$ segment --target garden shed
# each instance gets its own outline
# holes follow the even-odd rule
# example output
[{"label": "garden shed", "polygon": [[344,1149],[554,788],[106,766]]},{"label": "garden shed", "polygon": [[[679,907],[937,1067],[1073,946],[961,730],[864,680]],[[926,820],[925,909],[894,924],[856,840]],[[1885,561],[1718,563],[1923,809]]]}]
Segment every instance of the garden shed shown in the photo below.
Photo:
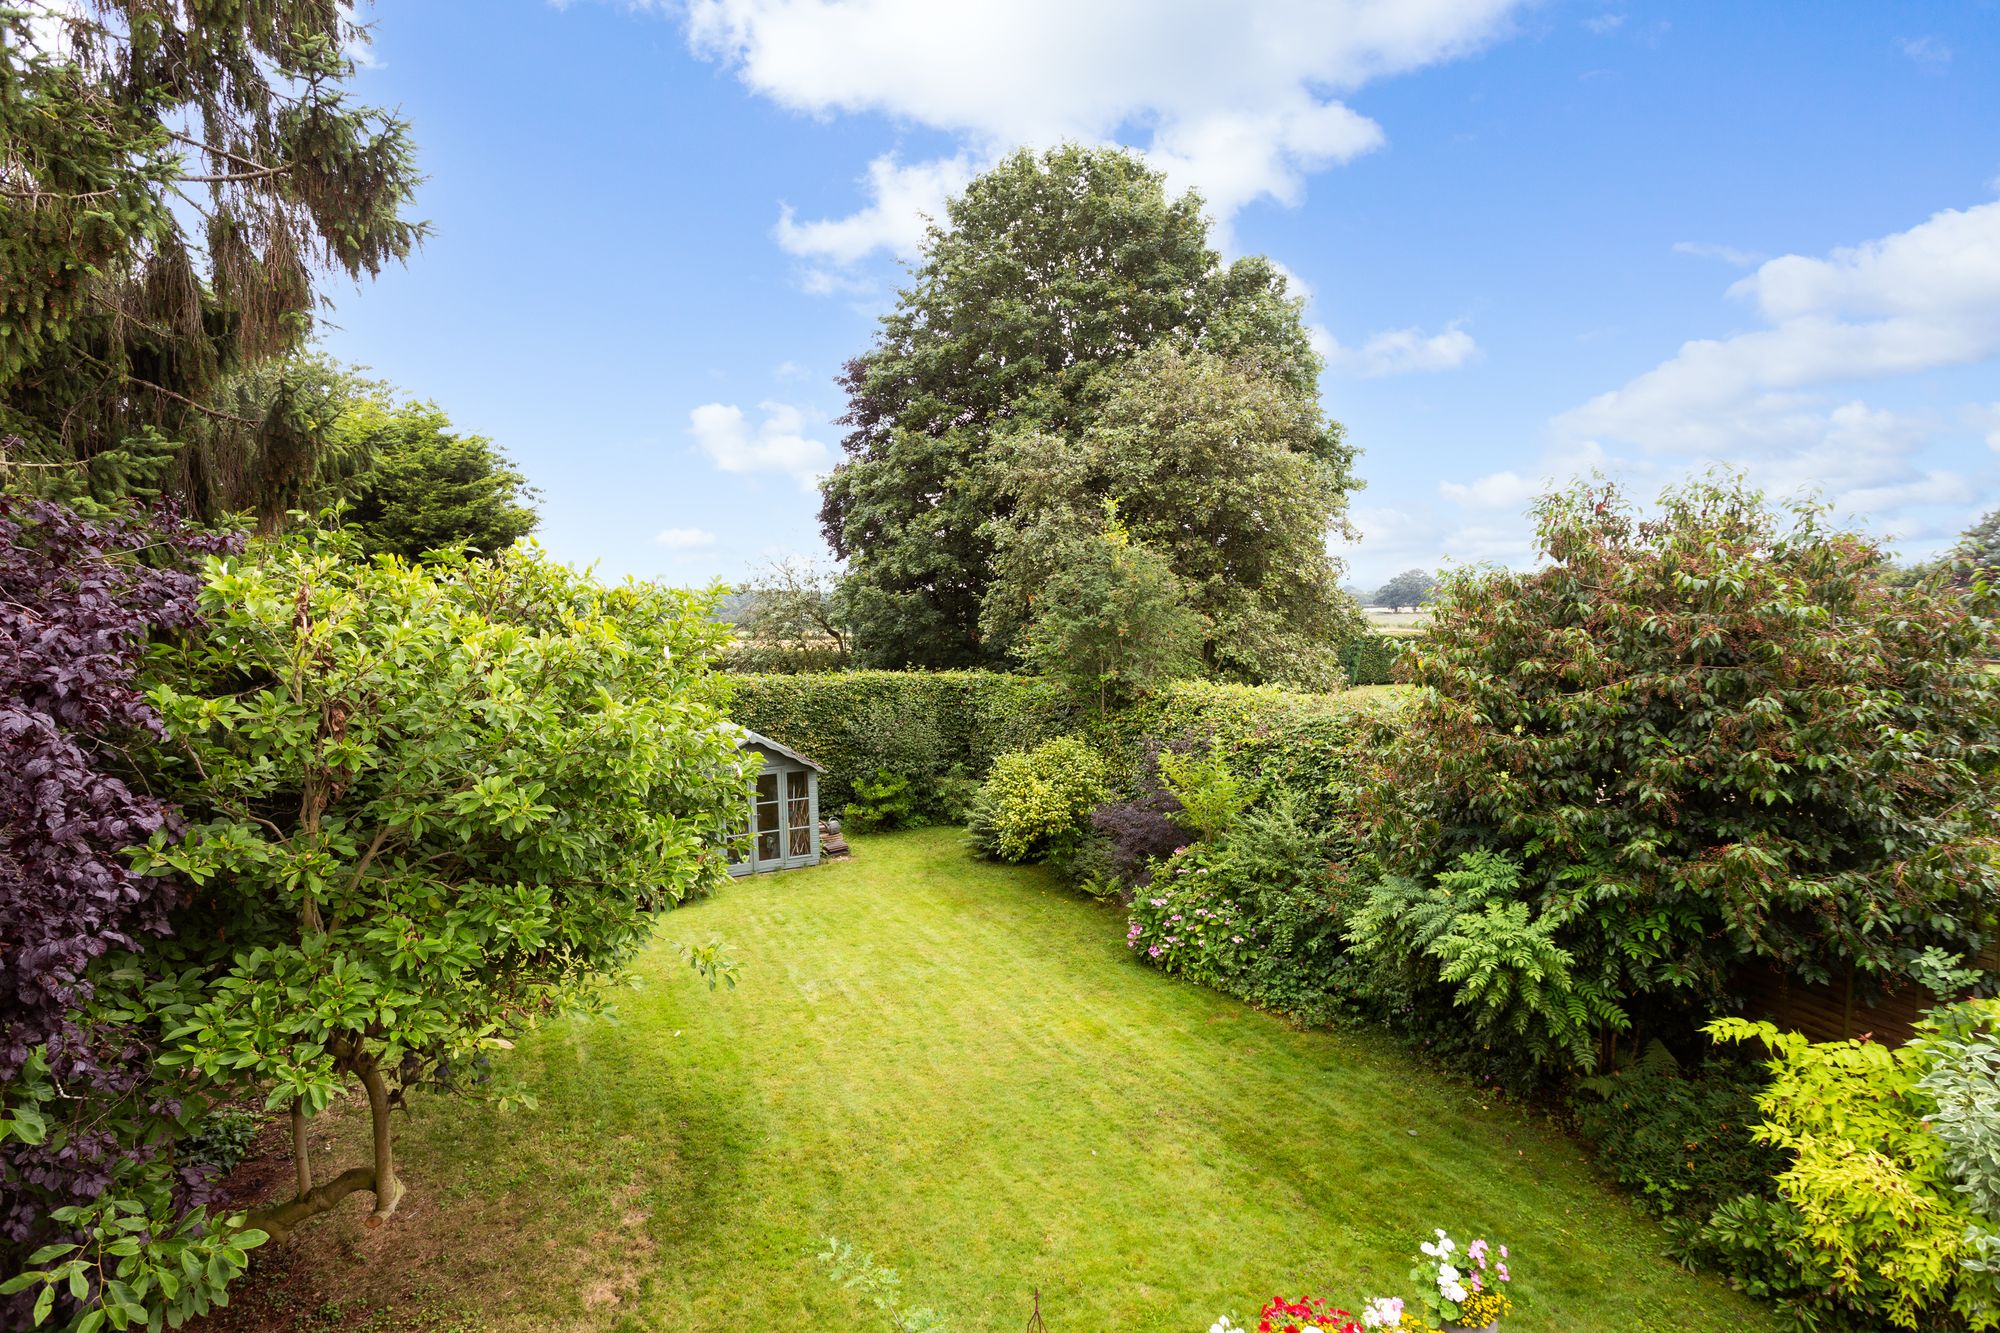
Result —
[{"label": "garden shed", "polygon": [[746,729],[738,747],[761,756],[762,762],[746,815],[747,849],[731,851],[729,873],[739,875],[817,865],[821,855],[819,827],[819,777],[826,770],[819,763],[768,737]]}]

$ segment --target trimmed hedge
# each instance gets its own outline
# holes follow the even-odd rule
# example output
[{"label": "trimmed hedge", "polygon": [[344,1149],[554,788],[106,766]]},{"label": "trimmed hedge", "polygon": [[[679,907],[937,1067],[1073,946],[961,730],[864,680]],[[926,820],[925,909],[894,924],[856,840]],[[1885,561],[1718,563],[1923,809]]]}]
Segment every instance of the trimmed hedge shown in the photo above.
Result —
[{"label": "trimmed hedge", "polygon": [[1348,817],[1344,793],[1357,748],[1372,746],[1379,726],[1393,713],[1395,701],[1206,681],[1180,681],[1105,720],[1076,706],[1058,685],[1043,678],[985,671],[920,672],[861,670],[821,674],[744,674],[733,678],[732,719],[808,755],[826,768],[820,805],[831,814],[853,799],[855,782],[883,769],[928,782],[954,773],[973,780],[984,778],[998,754],[1031,748],[1059,734],[1081,734],[1113,759],[1121,788],[1137,789],[1137,765],[1149,747],[1220,743],[1241,775],[1294,790],[1305,802],[1304,815],[1331,822]]},{"label": "trimmed hedge", "polygon": [[1395,666],[1408,645],[1409,639],[1376,632],[1370,632],[1343,643],[1337,651],[1337,658],[1351,686],[1383,685],[1396,683]]},{"label": "trimmed hedge", "polygon": [[919,672],[861,670],[822,674],[745,674],[733,677],[732,719],[803,753],[827,768],[821,787],[821,808],[831,815],[854,797],[854,783],[885,767],[917,781],[935,780],[957,769],[967,778],[982,778],[1000,753],[1032,747],[1053,736],[1078,729],[1077,711],[1058,685],[1040,678],[985,671]]},{"label": "trimmed hedge", "polygon": [[1301,693],[1275,687],[1186,680],[1176,684],[1110,720],[1110,732],[1099,743],[1135,767],[1148,750],[1189,745],[1220,745],[1236,773],[1261,785],[1287,790],[1301,803],[1300,816],[1323,827],[1345,826],[1352,816],[1347,796],[1358,755],[1374,746],[1396,709],[1396,701],[1372,697]]}]

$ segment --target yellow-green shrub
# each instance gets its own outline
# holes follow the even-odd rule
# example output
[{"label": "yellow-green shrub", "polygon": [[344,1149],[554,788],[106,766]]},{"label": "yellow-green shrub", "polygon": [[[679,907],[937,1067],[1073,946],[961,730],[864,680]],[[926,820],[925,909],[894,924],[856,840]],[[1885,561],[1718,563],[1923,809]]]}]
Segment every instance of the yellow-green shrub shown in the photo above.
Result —
[{"label": "yellow-green shrub", "polygon": [[1045,858],[1069,850],[1081,836],[1092,809],[1109,795],[1109,765],[1082,738],[1062,735],[1029,750],[1004,753],[995,762],[974,803],[970,824],[972,844],[985,856],[1016,863]]},{"label": "yellow-green shrub", "polygon": [[2000,1274],[1984,1264],[2000,1220],[1979,1215],[1952,1178],[1945,1140],[1930,1129],[1937,1103],[1919,1086],[1934,1064],[1937,1022],[1927,1022],[1918,1040],[1897,1050],[1860,1040],[1817,1043],[1767,1024],[1726,1017],[1707,1027],[1719,1040],[1760,1040],[1773,1052],[1771,1085],[1756,1099],[1764,1120],[1752,1133],[1787,1153],[1791,1163],[1775,1177],[1779,1199],[1795,1213],[1799,1235],[1827,1276],[1826,1293],[1837,1313],[1911,1330],[2000,1329]]}]

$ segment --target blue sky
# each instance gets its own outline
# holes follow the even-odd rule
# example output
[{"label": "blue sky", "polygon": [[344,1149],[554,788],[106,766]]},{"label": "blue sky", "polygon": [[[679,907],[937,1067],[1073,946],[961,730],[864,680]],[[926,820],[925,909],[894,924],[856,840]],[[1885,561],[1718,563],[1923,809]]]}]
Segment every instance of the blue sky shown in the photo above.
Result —
[{"label": "blue sky", "polygon": [[1531,558],[1524,505],[1543,481],[1598,467],[1646,492],[1715,461],[1734,463],[1780,494],[1809,486],[1911,555],[1931,552],[2000,499],[2000,13],[1995,4],[1231,0],[1020,0],[952,5],[925,0],[698,0],[688,5],[529,0],[425,0],[381,6],[360,92],[411,117],[429,178],[418,205],[437,233],[407,267],[336,295],[325,344],[504,445],[542,491],[542,541],[561,559],[674,582],[740,578],[785,553],[821,553],[812,480],[837,454],[838,366],[867,345],[927,209],[1001,151],[1068,138],[1133,145],[1208,198],[1225,254],[1269,253],[1312,293],[1308,313],[1329,362],[1323,401],[1362,450],[1351,577],[1367,587],[1410,565]]}]

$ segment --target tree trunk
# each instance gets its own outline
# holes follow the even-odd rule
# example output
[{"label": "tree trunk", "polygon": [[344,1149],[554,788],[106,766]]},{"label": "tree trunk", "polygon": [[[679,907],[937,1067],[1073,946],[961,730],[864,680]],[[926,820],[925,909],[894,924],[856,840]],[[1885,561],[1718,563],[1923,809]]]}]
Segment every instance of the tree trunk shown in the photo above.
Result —
[{"label": "tree trunk", "polygon": [[299,1224],[333,1210],[349,1195],[362,1190],[374,1193],[376,1204],[368,1225],[379,1225],[394,1214],[404,1191],[394,1167],[388,1084],[372,1057],[353,1054],[351,1047],[334,1046],[336,1057],[360,1079],[367,1093],[370,1107],[372,1166],[350,1168],[323,1184],[313,1186],[302,1104],[293,1103],[293,1144],[299,1196],[275,1207],[252,1212],[246,1218],[244,1226],[264,1231],[275,1240],[284,1241]]},{"label": "tree trunk", "polygon": [[378,1225],[394,1213],[404,1190],[395,1174],[387,1085],[379,1069],[372,1059],[368,1059],[359,1072],[368,1096],[371,1116],[374,1169],[373,1191],[376,1197],[376,1207],[370,1219],[370,1225]]},{"label": "tree trunk", "polygon": [[294,1099],[290,1111],[293,1153],[295,1165],[297,1186],[297,1198],[303,1199],[310,1195],[313,1189],[312,1171],[306,1132],[306,1122],[302,1099]]}]

